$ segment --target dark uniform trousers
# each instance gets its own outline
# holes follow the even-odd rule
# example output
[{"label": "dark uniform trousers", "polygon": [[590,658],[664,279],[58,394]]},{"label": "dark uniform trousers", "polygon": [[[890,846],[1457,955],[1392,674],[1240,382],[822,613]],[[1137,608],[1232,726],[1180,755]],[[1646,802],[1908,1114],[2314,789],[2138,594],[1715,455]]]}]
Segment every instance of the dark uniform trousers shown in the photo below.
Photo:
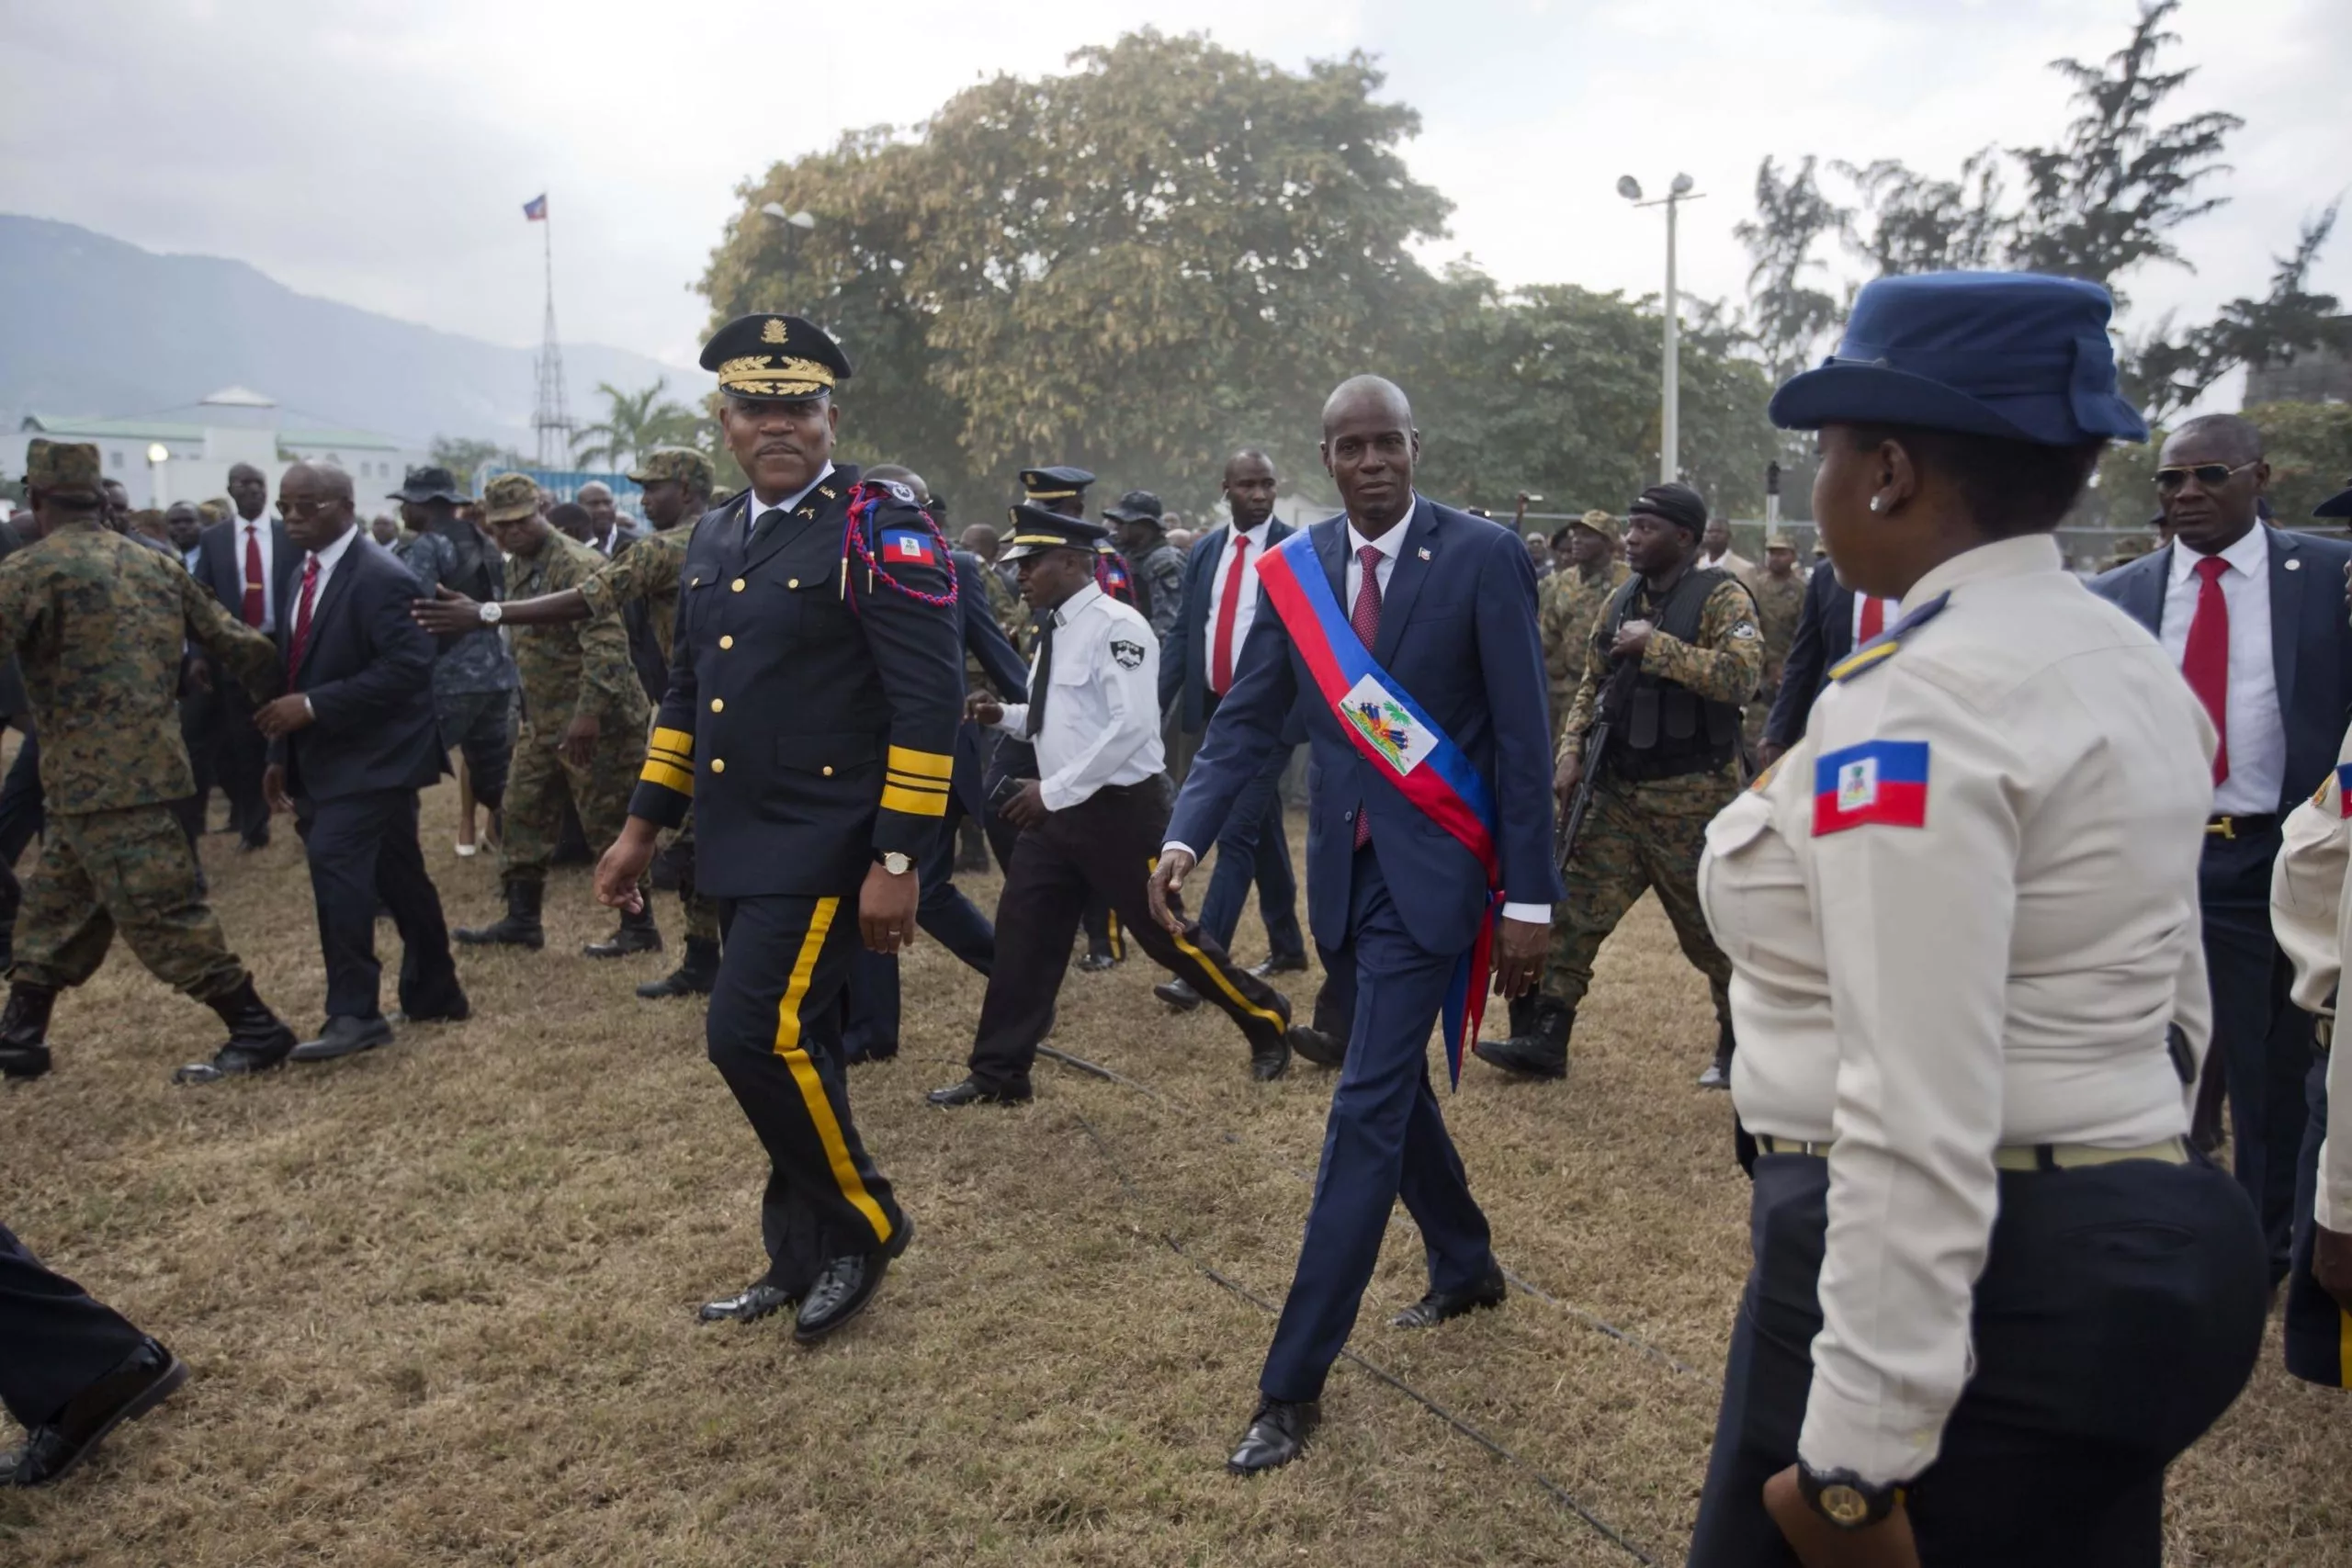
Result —
[{"label": "dark uniform trousers", "polygon": [[404,949],[397,989],[400,1009],[413,1018],[444,1018],[464,1002],[442,907],[424,859],[419,840],[419,793],[413,789],[390,789],[353,795],[322,803],[300,802],[299,824],[306,851],[328,984],[326,1016],[371,1019],[379,1015],[380,972],[374,943],[378,904],[390,912]]},{"label": "dark uniform trousers", "polygon": [[1380,865],[1377,838],[1352,856],[1347,947],[1319,953],[1329,982],[1317,1004],[1317,1023],[1346,1021],[1349,1043],[1327,1120],[1326,1137],[1295,1274],[1261,1372],[1261,1390],[1271,1398],[1295,1402],[1319,1398],[1327,1374],[1347,1341],[1375,1266],[1393,1206],[1400,1197],[1422,1235],[1432,1291],[1466,1292],[1485,1281],[1494,1263],[1487,1222],[1469,1190],[1464,1166],[1447,1133],[1428,1071],[1429,1043],[1459,956],[1430,952],[1411,939]]},{"label": "dark uniform trousers", "polygon": [[2312,1277],[2314,1215],[2320,1150],[2327,1133],[2326,1057],[2323,1055],[2311,1067],[2308,1081],[2308,1108],[2295,1193],[2295,1216],[2283,1336],[2285,1360],[2289,1372],[2300,1379],[2331,1388],[2352,1388],[2352,1316]]},{"label": "dark uniform trousers", "polygon": [[[1026,739],[1001,735],[989,755],[983,776],[988,800],[993,804],[1000,785],[1008,779],[1034,779],[1039,776],[1035,749]],[[1081,910],[1091,953],[1104,953],[1122,961],[1126,956],[1123,917],[1103,896],[1089,896]],[[1023,831],[999,815],[991,806],[983,826],[1009,886],[1015,850]],[[1065,932],[1064,944],[1067,948],[1074,933]]]},{"label": "dark uniform trousers", "polygon": [[[992,923],[952,881],[963,814],[959,800],[951,792],[946,816],[934,845],[917,867],[920,886],[917,927],[944,947],[956,958],[985,977],[993,972],[997,942]],[[861,942],[855,943],[845,998],[844,1051],[851,1061],[875,1052],[887,1054],[899,1043],[902,1011],[898,956],[875,953]]]},{"label": "dark uniform trousers", "polygon": [[112,1371],[144,1344],[144,1335],[119,1314],[90,1297],[74,1281],[47,1269],[5,1225],[0,1225],[0,1404],[19,1425],[28,1427],[47,1423],[83,1390]]},{"label": "dark uniform trousers", "polygon": [[2276,818],[2235,818],[2233,836],[2208,834],[2199,873],[2201,922],[2213,1010],[2213,1052],[2226,1084],[2235,1176],[2256,1207],[2264,1230],[2274,1284],[2287,1273],[2298,1162],[2305,1118],[2304,1079],[2310,1062],[2313,1021],[2290,1003],[2291,966],[2277,942],[2270,918],[2271,867],[2282,841]]},{"label": "dark uniform trousers", "polygon": [[1090,899],[1105,905],[1149,955],[1235,1020],[1254,1051],[1270,1048],[1285,1036],[1289,1014],[1284,999],[1262,980],[1233,963],[1221,945],[1193,924],[1182,937],[1169,933],[1148,913],[1147,885],[1167,827],[1169,805],[1164,778],[1129,786],[1105,786],[1075,807],[1048,814],[1042,825],[1023,830],[999,902],[995,964],[968,1065],[974,1080],[994,1092],[1025,1089],[1036,1049],[1049,1023],[1077,926]]},{"label": "dark uniform trousers", "polygon": [[707,1052],[770,1155],[771,1171],[762,1202],[763,1235],[771,1261],[768,1281],[797,1297],[805,1293],[826,1259],[880,1249],[896,1240],[906,1222],[888,1184],[864,1149],[848,1105],[840,1032],[842,996],[858,939],[855,897],[764,896],[719,901],[723,953],[707,1016]]},{"label": "dark uniform trousers", "polygon": [[[2259,1351],[2267,1309],[2260,1238],[2250,1205],[2223,1172],[2209,1165],[2141,1162],[2000,1176],[1998,1211],[1971,1320],[1973,1371],[1944,1429],[1937,1460],[1911,1484],[1906,1504],[1924,1562],[2029,1568],[2156,1568],[2162,1558],[2163,1469],[2215,1421],[2245,1386]],[[1753,1176],[1751,1272],[1735,1326],[1718,1424],[1689,1562],[1691,1568],[1796,1568],[1797,1562],[1762,1505],[1765,1481],[1794,1462],[1813,1373],[1811,1343],[1823,1325],[1817,1286],[1826,1246],[1827,1160],[1792,1153],[1760,1157]]]}]

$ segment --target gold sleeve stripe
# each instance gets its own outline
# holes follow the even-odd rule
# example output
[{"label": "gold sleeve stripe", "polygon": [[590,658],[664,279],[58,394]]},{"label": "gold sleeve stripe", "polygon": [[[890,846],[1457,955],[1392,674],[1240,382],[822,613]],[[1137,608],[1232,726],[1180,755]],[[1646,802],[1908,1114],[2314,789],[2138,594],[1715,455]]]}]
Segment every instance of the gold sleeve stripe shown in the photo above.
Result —
[{"label": "gold sleeve stripe", "polygon": [[880,798],[880,807],[884,809],[919,817],[944,818],[949,796],[944,791],[935,794],[915,792],[894,784],[886,784]]},{"label": "gold sleeve stripe", "polygon": [[947,794],[951,787],[950,782],[927,780],[892,771],[886,774],[886,782],[891,785],[929,793]]},{"label": "gold sleeve stripe", "polygon": [[889,769],[922,777],[944,780],[952,777],[954,763],[953,754],[929,752],[893,745],[888,748],[886,764]]},{"label": "gold sleeve stripe", "polygon": [[671,751],[690,759],[694,751],[694,738],[692,733],[657,727],[652,732],[649,744],[651,748]]},{"label": "gold sleeve stripe", "polygon": [[681,769],[650,758],[643,766],[640,775],[641,782],[656,784],[691,797],[694,792],[694,775],[691,771]]},{"label": "gold sleeve stripe", "polygon": [[658,760],[671,765],[691,769],[694,761],[690,756],[667,748],[653,747],[649,749],[647,755],[651,760]]}]

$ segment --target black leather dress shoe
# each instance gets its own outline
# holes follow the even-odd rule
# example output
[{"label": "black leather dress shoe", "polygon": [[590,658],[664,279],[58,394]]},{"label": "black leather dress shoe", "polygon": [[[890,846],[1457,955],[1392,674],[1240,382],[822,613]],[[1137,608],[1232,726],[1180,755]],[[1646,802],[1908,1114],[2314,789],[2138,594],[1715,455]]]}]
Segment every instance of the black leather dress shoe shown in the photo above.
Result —
[{"label": "black leather dress shoe", "polygon": [[91,1454],[116,1427],[151,1412],[187,1380],[188,1369],[160,1343],[150,1338],[113,1371],[79,1393],[51,1420],[29,1428],[23,1447],[0,1459],[0,1472],[9,1484],[25,1488],[51,1483],[63,1477]]},{"label": "black leather dress shoe", "polygon": [[299,1043],[290,1054],[290,1060],[301,1063],[324,1062],[354,1055],[390,1043],[395,1037],[390,1021],[380,1016],[364,1019],[345,1015],[330,1017],[318,1038]]},{"label": "black leather dress shoe", "polygon": [[1508,1293],[1508,1283],[1498,1266],[1494,1266],[1484,1281],[1466,1291],[1452,1292],[1431,1290],[1417,1303],[1394,1315],[1390,1325],[1401,1328],[1428,1328],[1476,1310],[1501,1306]]},{"label": "black leather dress shoe", "polygon": [[1306,1439],[1319,1421],[1319,1402],[1284,1402],[1269,1398],[1261,1401],[1238,1447],[1226,1463],[1227,1471],[1234,1475],[1253,1475],[1289,1463],[1302,1454]]},{"label": "black leather dress shoe", "polygon": [[1189,1012],[1201,1005],[1203,999],[1199,993],[1186,982],[1181,979],[1173,979],[1154,986],[1152,995],[1178,1013]]},{"label": "black leather dress shoe", "polygon": [[1318,1066],[1337,1068],[1344,1064],[1346,1040],[1306,1026],[1292,1026],[1287,1032],[1287,1043],[1291,1051],[1300,1058]]},{"label": "black leather dress shoe", "polygon": [[1033,1099],[1033,1092],[1026,1085],[1016,1090],[996,1090],[988,1089],[968,1077],[958,1084],[930,1091],[926,1098],[931,1105],[944,1108],[956,1108],[974,1104],[1012,1105],[1027,1103]]},{"label": "black leather dress shoe", "polygon": [[440,1010],[413,1012],[396,1010],[390,1018],[394,1025],[420,1024],[452,1024],[465,1021],[470,1018],[470,1007],[468,998],[460,997],[455,1004]]},{"label": "black leather dress shoe", "polygon": [[797,1307],[797,1301],[782,1288],[763,1280],[752,1285],[738,1295],[707,1303],[698,1311],[698,1321],[708,1323],[724,1321],[752,1322],[784,1309]]},{"label": "black leather dress shoe", "polygon": [[1252,1079],[1261,1082],[1270,1081],[1283,1077],[1289,1067],[1292,1051],[1286,1039],[1277,1039],[1265,1048],[1252,1052],[1250,1069]]},{"label": "black leather dress shoe", "polygon": [[1075,961],[1075,967],[1083,973],[1096,973],[1107,971],[1117,966],[1121,961],[1111,954],[1089,952]]},{"label": "black leather dress shoe", "polygon": [[1283,974],[1306,972],[1309,966],[1304,954],[1295,955],[1275,955],[1250,968],[1249,972],[1261,979]]},{"label": "black leather dress shoe", "polygon": [[848,1324],[864,1311],[878,1290],[891,1260],[902,1255],[914,1235],[913,1220],[903,1216],[889,1243],[880,1251],[843,1255],[826,1264],[800,1305],[793,1337],[804,1346],[813,1344]]}]

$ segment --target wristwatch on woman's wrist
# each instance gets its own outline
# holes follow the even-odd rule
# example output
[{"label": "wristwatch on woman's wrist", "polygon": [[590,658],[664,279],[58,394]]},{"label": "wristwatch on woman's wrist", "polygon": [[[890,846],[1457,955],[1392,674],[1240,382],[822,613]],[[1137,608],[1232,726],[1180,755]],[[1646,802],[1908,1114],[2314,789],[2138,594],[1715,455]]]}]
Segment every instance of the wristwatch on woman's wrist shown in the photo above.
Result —
[{"label": "wristwatch on woman's wrist", "polygon": [[1798,1479],[1801,1495],[1809,1506],[1838,1528],[1849,1530],[1861,1529],[1887,1518],[1905,1494],[1901,1483],[1878,1484],[1866,1482],[1853,1472],[1840,1469],[1819,1473],[1800,1460]]}]

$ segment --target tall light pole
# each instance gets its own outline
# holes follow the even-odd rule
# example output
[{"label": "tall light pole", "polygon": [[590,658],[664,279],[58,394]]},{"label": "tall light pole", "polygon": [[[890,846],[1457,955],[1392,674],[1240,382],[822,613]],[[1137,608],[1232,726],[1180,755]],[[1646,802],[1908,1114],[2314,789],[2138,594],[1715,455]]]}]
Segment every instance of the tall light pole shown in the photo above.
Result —
[{"label": "tall light pole", "polygon": [[168,504],[164,483],[164,466],[170,456],[168,449],[162,443],[153,443],[147,450],[147,456],[151,468],[151,505],[161,509]]},{"label": "tall light pole", "polygon": [[1686,174],[1676,174],[1666,197],[1644,201],[1640,184],[1631,175],[1621,176],[1616,186],[1619,195],[1638,207],[1665,206],[1667,223],[1667,253],[1662,340],[1660,482],[1679,479],[1679,321],[1677,275],[1677,225],[1679,202],[1702,198],[1703,193],[1693,193],[1694,180]]}]

